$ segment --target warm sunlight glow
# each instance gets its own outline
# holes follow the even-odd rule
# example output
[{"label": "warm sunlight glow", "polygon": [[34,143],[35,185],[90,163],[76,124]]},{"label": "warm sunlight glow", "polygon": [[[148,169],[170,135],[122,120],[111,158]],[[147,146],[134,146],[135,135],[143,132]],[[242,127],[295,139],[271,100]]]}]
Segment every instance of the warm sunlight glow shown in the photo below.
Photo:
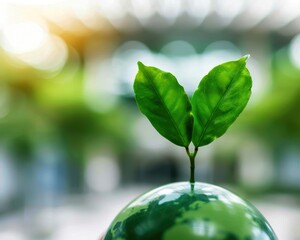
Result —
[{"label": "warm sunlight glow", "polygon": [[47,30],[36,22],[27,21],[29,22],[21,22],[8,25],[3,29],[2,41],[2,45],[5,50],[11,53],[16,54],[21,54],[31,52],[39,48],[47,38]]},{"label": "warm sunlight glow", "polygon": [[68,55],[68,51],[67,47],[65,43],[60,37],[50,34],[47,29],[42,23],[30,21],[19,22],[7,25],[3,30],[3,34],[1,40],[2,45],[4,49],[10,54],[24,63],[38,69],[42,70],[51,71],[55,71],[59,69],[64,65]]},{"label": "warm sunlight glow", "polygon": [[67,59],[68,55],[68,50],[66,45],[64,41],[60,38],[56,36],[50,35],[43,45],[38,49],[30,54],[28,54],[18,57],[26,63],[38,69],[46,71],[52,71],[50,72],[56,71],[60,69],[63,67]]}]

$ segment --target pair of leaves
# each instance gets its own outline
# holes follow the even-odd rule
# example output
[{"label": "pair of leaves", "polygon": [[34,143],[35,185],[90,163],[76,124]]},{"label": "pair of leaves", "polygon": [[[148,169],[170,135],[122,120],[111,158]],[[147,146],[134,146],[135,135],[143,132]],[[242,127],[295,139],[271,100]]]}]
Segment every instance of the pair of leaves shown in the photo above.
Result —
[{"label": "pair of leaves", "polygon": [[134,84],[134,90],[137,103],[142,113],[149,119],[151,123],[160,134],[175,144],[181,146],[188,147],[192,140],[195,147],[203,146],[208,144],[224,134],[228,128],[236,119],[245,107],[250,97],[252,82],[250,74],[246,66],[246,62],[248,55],[238,60],[224,63],[215,67],[202,79],[191,100],[173,75],[154,67],[148,67],[139,62],[138,63],[139,70],[136,76]]}]

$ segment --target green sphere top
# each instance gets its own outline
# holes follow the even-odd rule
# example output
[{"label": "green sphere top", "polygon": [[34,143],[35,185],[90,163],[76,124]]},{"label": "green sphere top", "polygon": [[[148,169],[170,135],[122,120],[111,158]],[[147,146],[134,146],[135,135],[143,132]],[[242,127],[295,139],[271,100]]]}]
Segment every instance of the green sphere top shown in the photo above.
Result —
[{"label": "green sphere top", "polygon": [[229,191],[217,186],[197,182],[193,184],[186,182],[180,182],[163,186],[153,190],[137,198],[121,211],[113,221],[105,235],[104,240],[277,240],[276,236],[269,224],[259,211],[249,203]]}]

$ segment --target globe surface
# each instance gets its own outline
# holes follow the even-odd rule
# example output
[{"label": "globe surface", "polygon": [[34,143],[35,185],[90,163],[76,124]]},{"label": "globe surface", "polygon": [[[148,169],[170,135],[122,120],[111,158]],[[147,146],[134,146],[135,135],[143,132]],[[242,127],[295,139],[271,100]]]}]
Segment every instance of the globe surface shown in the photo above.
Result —
[{"label": "globe surface", "polygon": [[105,235],[104,240],[188,240],[277,240],[276,236],[269,224],[259,211],[249,203],[227,190],[213,185],[201,183],[190,184],[189,182],[181,182],[167,185],[157,188],[137,198],[121,211],[113,221]]}]

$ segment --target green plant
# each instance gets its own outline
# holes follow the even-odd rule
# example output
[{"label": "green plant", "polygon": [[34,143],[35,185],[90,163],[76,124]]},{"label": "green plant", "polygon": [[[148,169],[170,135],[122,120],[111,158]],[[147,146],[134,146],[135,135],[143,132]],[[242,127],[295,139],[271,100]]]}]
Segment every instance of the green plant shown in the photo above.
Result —
[{"label": "green plant", "polygon": [[[105,235],[103,240],[183,240],[226,240],[230,239],[241,240],[249,239],[256,240],[274,240],[278,239],[267,221],[256,208],[236,195],[225,189],[209,184],[195,182],[194,173],[195,158],[199,147],[210,143],[217,138],[223,135],[245,107],[250,97],[252,81],[246,66],[247,55],[239,60],[225,63],[214,68],[201,81],[191,100],[172,74],[164,72],[154,67],[147,67],[139,62],[139,71],[134,82],[134,89],[139,107],[159,133],[175,144],[185,148],[191,163],[191,175],[190,182],[181,182],[165,185],[149,191],[135,199],[122,210],[118,214],[112,222]],[[192,142],[196,150],[191,153],[188,148]]]},{"label": "green plant", "polygon": [[[146,116],[157,131],[168,140],[177,145],[184,147],[190,160],[190,165],[191,171],[190,182],[194,184],[195,158],[198,151],[198,147],[205,146],[224,134],[229,127],[236,119],[246,106],[251,94],[252,80],[249,72],[246,66],[246,62],[250,55],[246,55],[238,60],[224,63],[213,68],[200,82],[191,99],[188,96],[183,88],[172,74],[154,67],[146,66],[142,63],[138,61],[138,66],[139,70],[136,76],[134,84],[134,89],[136,101],[142,113]],[[190,152],[190,145],[192,141],[194,147],[194,151]]]}]

